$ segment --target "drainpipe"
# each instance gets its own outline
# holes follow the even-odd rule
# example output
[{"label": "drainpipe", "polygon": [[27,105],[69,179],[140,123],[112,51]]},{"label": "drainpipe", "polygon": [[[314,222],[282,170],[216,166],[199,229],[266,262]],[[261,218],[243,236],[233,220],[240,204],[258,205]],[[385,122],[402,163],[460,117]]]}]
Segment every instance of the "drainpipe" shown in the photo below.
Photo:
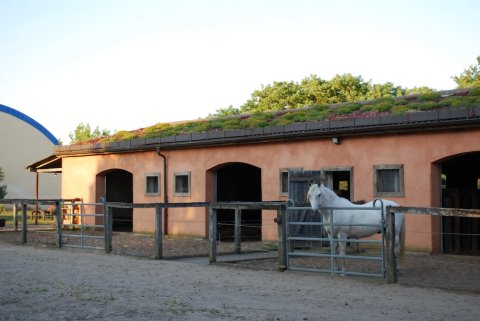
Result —
[{"label": "drainpipe", "polygon": [[[157,154],[163,159],[163,183],[164,199],[164,203],[168,205],[168,200],[167,179],[167,159],[165,155],[160,152],[160,148],[158,146],[156,149]],[[168,209],[166,206],[164,209],[164,221],[162,225],[163,225],[163,235],[168,235]]]}]

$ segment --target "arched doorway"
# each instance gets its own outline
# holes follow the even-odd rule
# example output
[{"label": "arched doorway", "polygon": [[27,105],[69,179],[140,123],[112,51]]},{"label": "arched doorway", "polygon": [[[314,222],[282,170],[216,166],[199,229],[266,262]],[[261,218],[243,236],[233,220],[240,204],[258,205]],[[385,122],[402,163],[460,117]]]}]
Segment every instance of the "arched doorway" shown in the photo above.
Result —
[{"label": "arched doorway", "polygon": [[[442,183],[442,207],[453,208],[480,209],[480,152],[474,152],[455,156],[441,163]],[[463,217],[442,217],[442,241],[443,253],[480,255],[480,219]]]},{"label": "arched doorway", "polygon": [[[218,166],[214,169],[215,185],[214,183],[215,193],[214,199],[217,201],[230,201],[257,202],[262,200],[261,183],[261,169],[252,165],[241,163],[231,163]],[[261,229],[262,225],[262,217],[261,210],[242,210],[242,219],[241,238],[245,241],[256,241],[261,240],[262,233]],[[235,217],[234,210],[217,210],[218,237],[222,240],[227,241],[233,241],[234,237],[234,227]]]},{"label": "arched doorway", "polygon": [[[119,169],[108,170],[97,175],[97,196],[105,196],[107,202],[114,202],[133,203],[133,174],[127,171]],[[128,232],[133,232],[133,208],[112,208],[113,227],[113,231]]]}]

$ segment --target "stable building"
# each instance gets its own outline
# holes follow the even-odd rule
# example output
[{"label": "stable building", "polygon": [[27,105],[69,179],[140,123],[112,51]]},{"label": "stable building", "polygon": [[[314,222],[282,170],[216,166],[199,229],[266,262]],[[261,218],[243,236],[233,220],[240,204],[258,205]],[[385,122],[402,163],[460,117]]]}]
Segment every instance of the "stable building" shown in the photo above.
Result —
[{"label": "stable building", "polygon": [[[142,137],[111,142],[61,146],[55,149],[56,162],[61,161],[63,198],[80,198],[87,203],[98,202],[103,196],[108,201],[136,203],[176,202],[247,201],[288,201],[288,170],[322,170],[326,184],[340,195],[353,201],[387,198],[405,206],[434,207],[480,208],[480,103],[475,95],[466,102],[445,104],[438,108],[419,108],[401,113],[381,112],[356,112],[321,120],[260,127],[185,133],[159,137]],[[408,249],[448,253],[480,253],[480,223],[475,218],[443,218],[428,216],[406,215],[406,245]],[[170,208],[164,217],[168,234],[208,235],[208,214],[206,208]],[[155,224],[153,211],[140,208],[113,211],[114,229],[119,231],[152,232]],[[249,211],[242,216],[246,225],[258,226],[257,232],[248,231],[257,239],[276,240],[277,227],[273,220],[276,215],[274,211]],[[434,99],[439,100],[471,96],[469,90],[440,92]],[[233,215],[227,211],[218,215],[219,225],[228,225]],[[408,103],[419,97],[402,97]]]}]

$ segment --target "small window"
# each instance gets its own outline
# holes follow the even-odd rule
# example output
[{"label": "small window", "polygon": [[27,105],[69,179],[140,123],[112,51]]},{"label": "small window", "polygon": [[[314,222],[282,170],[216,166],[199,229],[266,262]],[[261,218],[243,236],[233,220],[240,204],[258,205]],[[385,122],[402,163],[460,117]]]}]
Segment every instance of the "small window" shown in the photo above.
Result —
[{"label": "small window", "polygon": [[288,196],[289,191],[288,184],[288,172],[291,171],[299,171],[303,169],[301,168],[282,168],[284,169],[280,169],[280,195],[283,196]]},{"label": "small window", "polygon": [[160,193],[159,182],[160,174],[158,173],[150,173],[145,175],[145,192],[146,196],[158,196]]},{"label": "small window", "polygon": [[280,195],[288,195],[288,169],[283,169],[281,170],[280,171]]},{"label": "small window", "polygon": [[175,186],[174,188],[176,197],[177,196],[190,196],[190,174],[191,173],[188,172],[184,173],[175,173],[174,176],[174,182]]},{"label": "small window", "polygon": [[403,169],[403,165],[375,165],[374,168],[374,192],[375,196],[385,196],[402,197],[404,196]]}]

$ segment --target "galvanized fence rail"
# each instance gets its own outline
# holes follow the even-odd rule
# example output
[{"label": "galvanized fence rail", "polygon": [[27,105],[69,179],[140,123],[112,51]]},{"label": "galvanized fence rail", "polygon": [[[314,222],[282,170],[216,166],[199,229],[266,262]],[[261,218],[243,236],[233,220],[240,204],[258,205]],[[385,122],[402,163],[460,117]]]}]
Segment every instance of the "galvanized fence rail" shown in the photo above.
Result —
[{"label": "galvanized fence rail", "polygon": [[[330,218],[330,223],[318,222],[299,221],[295,212],[310,210],[310,207],[287,207],[285,216],[286,234],[286,269],[293,270],[313,272],[325,272],[335,274],[353,275],[384,278],[385,276],[385,252],[384,248],[385,234],[385,223],[383,209],[383,205],[381,208],[377,207],[355,207],[354,210],[375,210],[381,212],[381,221],[377,224],[334,224],[333,219],[334,211],[339,210],[352,210],[352,207],[327,207],[321,209],[327,211]],[[341,239],[335,238],[331,235],[326,237],[323,235],[311,235],[299,233],[299,227],[309,227],[316,226],[325,227],[326,223],[332,230],[338,226],[371,227],[378,228],[381,235],[380,239]],[[336,269],[336,259],[342,259],[372,261],[378,261],[378,272],[372,272],[344,271]],[[341,255],[336,252],[338,242],[346,242],[356,244],[368,244],[380,247],[379,255],[357,255],[351,254]],[[292,264],[291,259],[300,257],[305,258],[324,258],[330,260],[329,268],[321,268],[309,267],[301,263],[297,265]],[[299,241],[309,245],[301,247],[301,251],[296,249],[294,244]],[[328,252],[322,250],[322,244],[327,241],[330,246]]]},{"label": "galvanized fence rail", "polygon": [[[65,218],[71,218],[66,220],[62,220],[61,228],[57,230],[60,247],[66,247],[92,249],[99,250],[105,248],[105,223],[106,221],[104,212],[98,213],[84,210],[89,207],[99,208],[97,207],[104,208],[105,204],[103,203],[77,203],[74,205],[79,207],[79,213],[77,213],[72,209],[71,213],[66,212],[59,214]],[[70,244],[65,242],[65,238],[69,238],[78,239],[78,242]],[[102,244],[96,244],[99,242],[90,242],[93,240],[98,240]],[[85,221],[86,217],[91,222],[93,217],[93,223]],[[62,201],[61,206],[67,205],[67,203],[63,202]],[[102,218],[101,220],[97,220],[98,216]],[[72,223],[65,223],[65,221],[69,221]],[[99,225],[97,221],[101,221]],[[73,232],[78,231],[78,234]]]}]

